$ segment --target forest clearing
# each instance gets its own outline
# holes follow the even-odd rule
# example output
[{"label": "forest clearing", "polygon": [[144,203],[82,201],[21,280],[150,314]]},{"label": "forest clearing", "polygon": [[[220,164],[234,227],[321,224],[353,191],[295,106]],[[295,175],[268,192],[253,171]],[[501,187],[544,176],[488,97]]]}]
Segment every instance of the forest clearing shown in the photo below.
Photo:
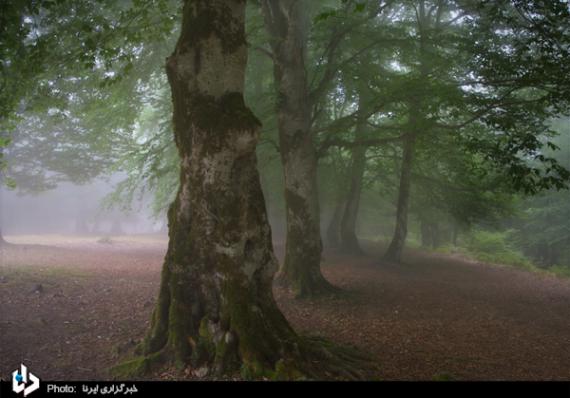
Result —
[{"label": "forest clearing", "polygon": [[[570,351],[570,280],[415,250],[406,252],[403,266],[378,262],[373,255],[382,251],[377,243],[365,242],[369,255],[355,258],[330,251],[324,251],[323,272],[326,278],[344,291],[340,296],[310,300],[296,300],[284,288],[275,288],[276,301],[287,318],[300,333],[325,337],[335,342],[355,346],[373,355],[379,363],[378,380],[568,380]],[[0,373],[7,374],[12,363],[24,361],[49,380],[106,380],[111,377],[107,371],[118,359],[128,354],[147,329],[160,281],[160,268],[167,242],[163,236],[117,237],[107,244],[96,243],[94,237],[16,236],[12,240],[20,244],[2,249],[3,265],[0,269],[0,355],[3,359]],[[155,379],[177,379],[176,373],[163,371]],[[187,368],[186,377],[202,381]],[[275,244],[277,255],[283,256],[283,246]],[[33,290],[38,283],[42,285],[41,293]]]}]

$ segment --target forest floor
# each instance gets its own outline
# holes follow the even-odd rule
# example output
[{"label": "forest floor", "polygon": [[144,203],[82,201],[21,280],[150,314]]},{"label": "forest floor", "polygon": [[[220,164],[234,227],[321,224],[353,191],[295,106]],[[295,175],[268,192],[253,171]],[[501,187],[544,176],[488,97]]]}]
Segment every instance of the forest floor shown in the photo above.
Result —
[{"label": "forest floor", "polygon": [[[350,257],[331,251],[324,251],[323,272],[327,279],[345,291],[339,297],[314,300],[295,300],[285,289],[275,288],[277,302],[287,318],[299,333],[322,336],[336,342],[355,346],[377,358],[380,369],[379,379],[394,380],[570,380],[570,280],[504,267],[491,266],[462,258],[410,250],[406,253],[403,266],[379,262],[382,248],[377,244],[367,243],[367,257]],[[110,379],[106,370],[120,359],[145,334],[158,290],[160,270],[167,243],[165,237],[145,236],[112,238],[111,242],[98,242],[96,237],[36,236],[6,237],[11,244],[0,249],[0,376],[6,380],[22,361],[43,380],[71,380]],[[282,246],[276,246],[277,255],[282,255]]]}]

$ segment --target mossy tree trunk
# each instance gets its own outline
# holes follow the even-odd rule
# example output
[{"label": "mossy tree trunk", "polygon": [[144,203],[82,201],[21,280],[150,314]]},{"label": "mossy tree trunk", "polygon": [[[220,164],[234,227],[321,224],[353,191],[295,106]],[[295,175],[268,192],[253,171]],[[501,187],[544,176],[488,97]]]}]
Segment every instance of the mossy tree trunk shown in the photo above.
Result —
[{"label": "mossy tree trunk", "polygon": [[245,0],[189,0],[184,4],[181,34],[174,52],[167,60],[166,69],[172,92],[175,140],[181,160],[180,184],[176,199],[169,209],[169,244],[163,267],[158,301],[152,317],[151,328],[140,348],[145,359],[137,364],[137,371],[149,370],[155,362],[172,361],[181,367],[189,364],[206,372],[218,374],[241,369],[249,375],[258,376],[269,374],[286,361],[299,357],[299,339],[276,306],[271,287],[277,264],[272,248],[271,235],[257,169],[255,150],[260,130],[260,123],[244,103],[243,96],[247,51],[244,27]]},{"label": "mossy tree trunk", "polygon": [[285,260],[279,271],[279,278],[284,281],[301,297],[333,292],[335,288],[326,281],[320,270],[320,264],[322,248],[317,180],[317,156],[311,133],[311,105],[305,64],[308,27],[306,1],[292,0],[273,1],[267,0],[262,2],[265,24],[269,32],[274,64],[274,75],[278,93],[277,106],[280,150],[284,173],[287,231]]},{"label": "mossy tree trunk", "polygon": [[245,38],[245,0],[187,0],[184,6],[181,33],[174,52],[168,59],[166,67],[173,99],[175,140],[181,160],[180,184],[176,199],[169,209],[169,244],[162,271],[160,289],[149,332],[137,350],[144,355],[113,368],[114,375],[125,377],[147,372],[167,361],[183,367],[189,364],[200,375],[232,374],[239,369],[245,378],[299,379],[306,378],[362,379],[370,377],[375,368],[363,355],[320,340],[300,338],[292,329],[276,305],[272,293],[272,283],[277,267],[257,166],[255,151],[261,125],[244,103],[243,95],[247,48]]}]

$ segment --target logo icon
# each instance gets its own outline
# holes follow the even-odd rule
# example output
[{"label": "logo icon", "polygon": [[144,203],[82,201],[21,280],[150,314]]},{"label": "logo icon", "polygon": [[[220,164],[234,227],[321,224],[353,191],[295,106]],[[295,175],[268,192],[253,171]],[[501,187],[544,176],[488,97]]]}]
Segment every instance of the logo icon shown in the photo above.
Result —
[{"label": "logo icon", "polygon": [[[18,394],[23,391],[24,398],[31,393],[39,388],[40,383],[40,379],[31,373],[32,372],[28,373],[27,368],[23,363],[20,370],[15,370],[12,374],[12,390]],[[25,385],[28,383],[28,376],[32,384],[28,386]]]}]

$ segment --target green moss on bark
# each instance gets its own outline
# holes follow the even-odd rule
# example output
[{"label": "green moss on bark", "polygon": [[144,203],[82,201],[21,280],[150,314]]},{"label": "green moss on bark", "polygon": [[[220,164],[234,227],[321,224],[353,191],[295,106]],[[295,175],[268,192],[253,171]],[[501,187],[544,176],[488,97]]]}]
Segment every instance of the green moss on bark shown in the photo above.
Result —
[{"label": "green moss on bark", "polygon": [[165,361],[165,353],[162,351],[125,361],[109,369],[109,373],[116,379],[129,379],[141,377],[148,374],[162,365]]},{"label": "green moss on bark", "polygon": [[330,284],[323,276],[320,269],[320,264],[322,249],[319,226],[313,222],[315,215],[310,213],[308,199],[289,189],[285,189],[287,212],[294,214],[294,218],[304,221],[303,225],[297,225],[288,221],[286,249],[285,259],[278,276],[278,282],[289,286],[297,298],[307,298],[338,293],[339,289]]},{"label": "green moss on bark", "polygon": [[230,131],[245,131],[260,127],[261,123],[248,107],[245,105],[242,93],[234,92],[229,92],[218,98],[208,95],[201,95],[195,94],[190,99],[190,119],[196,128],[206,133],[216,136],[222,135]]},{"label": "green moss on bark", "polygon": [[[225,4],[213,6],[209,4],[213,0],[195,0],[186,2],[183,13],[190,15],[183,19],[182,33],[178,43],[188,43],[199,44],[212,36],[218,37],[224,53],[228,54],[235,51],[246,44],[245,30],[242,24],[237,23],[231,9]],[[233,0],[237,3],[244,2],[244,0]]]},{"label": "green moss on bark", "polygon": [[[115,373],[125,376],[149,372],[163,359],[181,368],[188,365],[210,375],[219,375],[241,369],[246,377],[277,379],[320,378],[321,374],[310,359],[323,353],[306,348],[287,322],[273,299],[271,287],[275,263],[271,243],[271,237],[256,165],[255,150],[260,123],[244,104],[243,93],[226,90],[240,90],[243,78],[239,61],[245,62],[246,47],[243,37],[233,31],[243,32],[244,18],[243,2],[194,0],[186,2],[182,32],[174,54],[167,62],[167,72],[173,95],[175,139],[181,158],[180,188],[176,199],[169,211],[169,246],[165,259],[160,292],[149,335],[142,346],[144,356],[119,365]],[[235,79],[225,90],[209,78],[217,73],[224,73],[227,63],[234,65]],[[200,43],[214,35],[222,40],[208,40],[210,57],[197,57],[184,51],[200,52]],[[222,55],[227,51],[237,51],[229,57]],[[208,70],[207,76],[201,79],[201,71]],[[190,65],[198,59],[204,65]],[[211,93],[227,93],[215,98]],[[318,212],[315,223],[318,231]],[[320,241],[317,249],[320,258]]]}]

